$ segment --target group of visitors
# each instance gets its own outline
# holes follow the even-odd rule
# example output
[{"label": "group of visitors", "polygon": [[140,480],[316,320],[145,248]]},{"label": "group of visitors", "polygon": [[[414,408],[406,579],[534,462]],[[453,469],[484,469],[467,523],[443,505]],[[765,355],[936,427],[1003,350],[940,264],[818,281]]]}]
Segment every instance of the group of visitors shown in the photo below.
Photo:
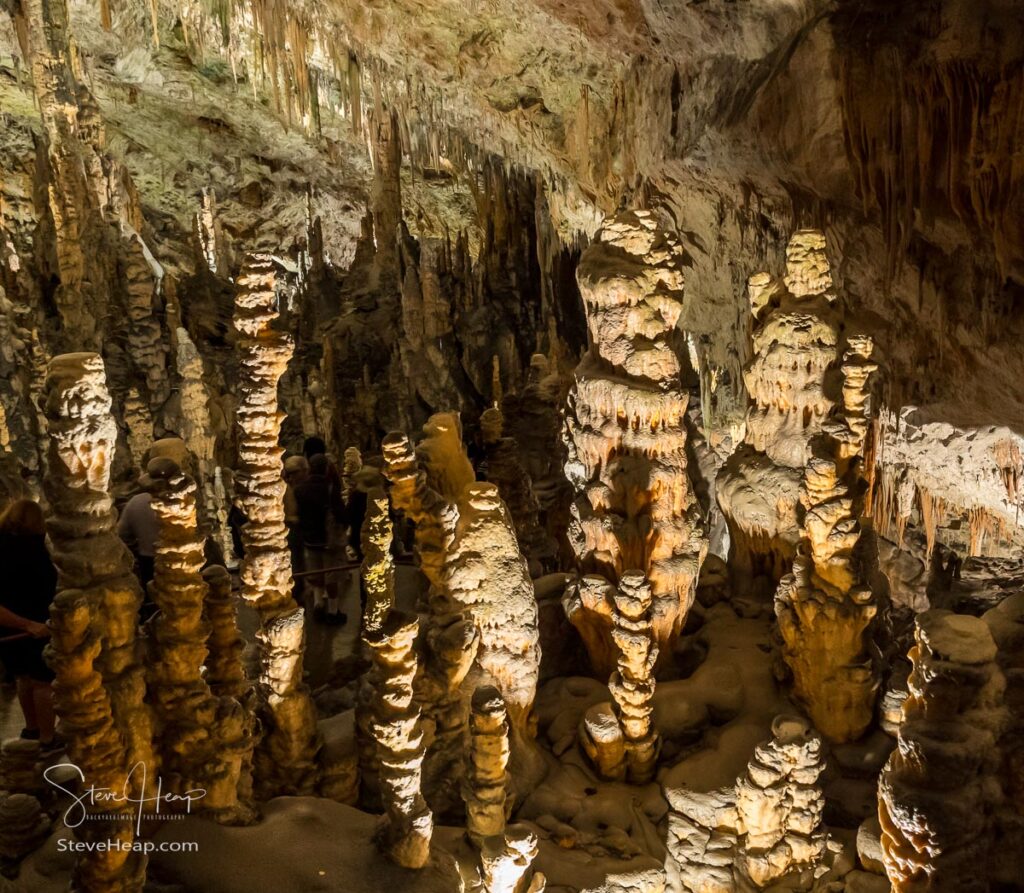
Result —
[{"label": "group of visitors", "polygon": [[[0,659],[8,676],[14,678],[25,724],[20,737],[40,741],[44,754],[58,751],[63,745],[56,732],[52,690],[53,675],[43,656],[50,633],[46,623],[57,586],[57,572],[47,549],[42,506],[30,499],[15,499],[0,514],[0,558],[5,568],[5,580],[0,586]],[[302,455],[289,456],[284,466],[286,520],[297,584],[296,596],[305,599],[313,617],[329,624],[344,625],[348,619],[340,604],[360,556],[359,535],[366,509],[366,486],[355,485],[343,496],[342,479],[321,438],[311,437],[305,441]],[[148,491],[133,495],[121,510],[116,531],[132,552],[144,599],[139,619],[145,623],[156,609],[148,595],[148,584],[153,578],[159,524]],[[234,527],[246,521],[236,510]],[[365,483],[365,473],[358,483]]]}]

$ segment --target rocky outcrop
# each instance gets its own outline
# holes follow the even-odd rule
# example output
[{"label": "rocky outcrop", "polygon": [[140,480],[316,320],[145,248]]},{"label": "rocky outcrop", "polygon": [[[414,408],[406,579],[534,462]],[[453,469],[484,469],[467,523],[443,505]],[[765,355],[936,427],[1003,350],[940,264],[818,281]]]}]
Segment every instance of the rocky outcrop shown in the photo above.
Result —
[{"label": "rocky outcrop", "polygon": [[237,281],[235,321],[240,369],[240,401],[236,416],[240,430],[236,501],[247,521],[241,530],[245,553],[241,567],[242,595],[257,611],[261,622],[257,637],[260,659],[258,690],[264,709],[264,733],[254,761],[257,792],[309,793],[315,788],[317,740],[315,708],[302,675],[304,644],[304,612],[292,599],[293,578],[284,519],[282,465],[283,451],[278,442],[283,415],[278,408],[277,386],[293,352],[291,337],[272,328],[278,316],[275,262],[267,255],[254,255],[248,258]]},{"label": "rocky outcrop", "polygon": [[[614,588],[626,568],[640,569],[650,581],[653,597],[652,620],[658,647],[667,654],[679,633],[694,596],[699,569],[707,549],[699,508],[687,472],[685,415],[688,399],[680,381],[686,367],[684,338],[677,325],[683,309],[685,255],[676,238],[662,228],[650,212],[626,212],[609,219],[582,257],[576,275],[584,299],[592,345],[577,368],[566,414],[567,476],[576,493],[569,536],[581,572],[604,576]],[[588,602],[577,588],[566,594],[566,612],[581,633],[598,675],[611,674],[615,661],[609,602]]]},{"label": "rocky outcrop", "polygon": [[998,778],[1001,759],[999,740],[1006,718],[1003,700],[1006,681],[996,662],[997,649],[988,627],[982,619],[931,609],[917,616],[915,643],[909,655],[914,665],[899,730],[899,745],[886,763],[879,781],[879,814],[885,869],[895,893],[915,893],[927,890],[983,891],[990,888],[990,854],[993,843],[993,815],[1001,796]]},{"label": "rocky outcrop", "polygon": [[422,768],[425,750],[419,710],[414,702],[413,681],[418,669],[414,646],[418,631],[418,622],[413,616],[391,610],[380,626],[365,633],[365,639],[373,655],[371,717],[369,726],[376,744],[379,783],[386,813],[379,837],[382,849],[396,863],[406,868],[422,868],[429,858],[433,826],[433,815],[421,792]]},{"label": "rocky outcrop", "polygon": [[800,536],[798,509],[804,467],[811,458],[811,445],[834,407],[825,379],[837,360],[839,319],[833,307],[836,298],[822,232],[802,229],[792,236],[786,250],[786,274],[777,282],[762,274],[750,290],[751,310],[754,319],[753,358],[742,373],[750,399],[743,443],[723,466],[716,481],[716,497],[729,526],[731,542],[730,561],[734,584],[742,590],[751,588],[756,577],[767,577],[771,586],[783,576],[795,555]]}]

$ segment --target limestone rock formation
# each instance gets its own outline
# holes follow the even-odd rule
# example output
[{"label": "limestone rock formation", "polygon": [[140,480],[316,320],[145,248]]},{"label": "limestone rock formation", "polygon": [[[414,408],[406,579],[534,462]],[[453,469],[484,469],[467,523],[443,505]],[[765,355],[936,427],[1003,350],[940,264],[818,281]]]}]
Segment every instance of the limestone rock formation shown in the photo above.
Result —
[{"label": "limestone rock formation", "polygon": [[113,711],[112,718],[126,745],[128,765],[142,762],[152,769],[157,766],[152,750],[153,729],[136,631],[142,593],[132,569],[132,558],[116,533],[113,503],[108,487],[117,434],[102,359],[94,353],[58,355],[49,364],[44,403],[50,439],[46,493],[53,513],[46,524],[52,555],[59,574],[58,588],[81,591],[90,604],[90,627],[101,649],[93,656]]},{"label": "limestone rock formation", "polygon": [[746,775],[736,783],[738,831],[743,835],[743,853],[740,863],[742,872],[760,889],[808,869],[813,877],[823,860],[827,837],[822,826],[824,798],[818,782],[824,767],[821,738],[800,717],[780,716],[773,723],[771,739],[757,748]]},{"label": "limestone rock formation", "polygon": [[417,668],[414,646],[419,624],[414,617],[392,610],[378,628],[366,631],[365,639],[373,654],[373,696],[370,726],[376,745],[379,778],[386,814],[380,833],[381,846],[391,859],[406,868],[422,868],[428,860],[433,829],[433,815],[421,793],[421,771],[424,755],[424,744],[419,711],[414,702],[413,683]]},{"label": "limestone rock formation", "polygon": [[507,714],[505,704],[500,692],[492,686],[477,688],[473,696],[470,723],[470,744],[466,775],[463,784],[463,798],[466,804],[467,835],[479,846],[486,838],[503,835],[510,806],[508,772],[509,748]]},{"label": "limestone rock formation", "polygon": [[202,574],[207,587],[205,606],[205,618],[209,632],[206,642],[207,649],[205,678],[212,692],[216,695],[242,699],[251,689],[242,664],[242,654],[244,646],[237,623],[237,610],[232,596],[230,575],[223,566],[211,565],[203,570]]},{"label": "limestone rock formation", "polygon": [[608,682],[625,741],[629,781],[643,785],[651,780],[655,772],[660,740],[652,722],[652,699],[655,687],[654,668],[658,653],[651,616],[652,596],[650,585],[641,573],[627,570],[622,576],[615,597],[615,610],[612,637],[618,650],[617,669]]},{"label": "limestone rock formation", "polygon": [[375,487],[367,494],[367,509],[360,536],[360,544],[364,554],[361,570],[361,577],[366,596],[366,604],[363,622],[364,629],[369,630],[379,627],[387,613],[394,605],[395,595],[394,564],[391,549],[393,535],[389,499],[383,488]]},{"label": "limestone rock formation", "polygon": [[542,893],[547,888],[544,875],[530,871],[538,850],[537,835],[527,827],[519,825],[511,825],[504,834],[486,839],[481,850],[480,884],[475,889],[477,893]]},{"label": "limestone rock formation", "polygon": [[801,499],[806,508],[801,526],[803,541],[793,561],[793,572],[783,577],[776,595],[775,608],[784,645],[782,654],[793,676],[795,696],[806,708],[816,727],[834,742],[856,740],[871,724],[879,682],[878,668],[870,650],[868,629],[879,607],[870,587],[859,520],[862,510],[860,473],[869,423],[868,379],[875,366],[870,360],[872,341],[863,337],[852,341],[843,366],[844,378],[842,411],[833,419],[823,423],[824,431],[811,440]]},{"label": "limestone rock formation", "polygon": [[[204,606],[209,610],[207,583],[201,571],[204,560],[204,539],[198,531],[196,483],[170,459],[158,458],[151,460],[141,481],[151,495],[151,504],[159,523],[154,577],[149,590],[159,612],[154,619],[153,655],[149,667],[149,691],[161,729],[160,743],[161,763],[168,792],[187,800],[191,791],[205,791],[199,807],[229,822],[248,815],[248,806],[239,803],[239,792],[247,793],[250,779],[241,777],[251,764],[252,731],[241,704],[231,696],[215,696],[201,670],[207,657],[211,626],[204,616]],[[226,670],[223,651],[214,670],[214,680],[232,687],[232,681],[217,677]]]},{"label": "limestone rock formation", "polygon": [[[699,509],[687,472],[685,414],[688,400],[681,378],[685,370],[685,343],[677,324],[682,313],[685,255],[676,238],[660,227],[651,212],[626,212],[608,220],[581,259],[577,277],[584,300],[592,344],[577,370],[566,414],[567,475],[576,493],[569,538],[582,572],[602,575],[614,586],[627,568],[642,570],[652,585],[654,638],[662,652],[668,654],[693,600],[699,569],[708,548]],[[610,674],[615,662],[607,604],[588,603],[577,590],[567,595],[566,612],[583,637],[598,675]]]},{"label": "limestone rock formation", "polygon": [[750,399],[743,443],[723,466],[716,483],[717,500],[728,522],[731,541],[730,559],[735,584],[749,589],[755,576],[766,576],[774,583],[784,574],[795,555],[800,535],[797,513],[804,467],[811,458],[811,445],[835,405],[825,378],[837,360],[839,324],[824,234],[816,230],[798,230],[790,239],[786,253],[786,273],[779,282],[763,277],[750,292],[754,323],[753,358],[742,374]]},{"label": "limestone rock formation", "polygon": [[980,891],[989,889],[989,853],[993,843],[992,815],[1001,796],[997,776],[1000,765],[999,738],[1006,720],[1003,699],[1006,681],[996,662],[997,648],[983,620],[934,608],[917,616],[915,643],[909,654],[914,666],[899,732],[899,746],[890,757],[879,780],[879,812],[885,868],[895,893],[935,890]]},{"label": "limestone rock formation", "polygon": [[283,451],[277,442],[283,415],[278,408],[277,385],[292,355],[292,339],[272,326],[278,316],[275,263],[268,255],[249,256],[237,282],[235,324],[238,335],[241,398],[236,416],[240,430],[237,503],[247,521],[241,530],[245,553],[241,568],[242,596],[258,610],[261,626],[258,635],[261,669],[258,689],[265,708],[265,729],[255,760],[256,785],[265,791],[308,793],[315,787],[317,739],[315,707],[301,675],[304,646],[304,612],[292,599],[293,580],[283,506],[285,484],[281,476]]}]

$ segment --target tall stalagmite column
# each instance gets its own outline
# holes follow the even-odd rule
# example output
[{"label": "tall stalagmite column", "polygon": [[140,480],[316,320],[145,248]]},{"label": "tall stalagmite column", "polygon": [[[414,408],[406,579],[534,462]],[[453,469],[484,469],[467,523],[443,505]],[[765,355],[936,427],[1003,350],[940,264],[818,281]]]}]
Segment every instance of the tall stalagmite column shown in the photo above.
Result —
[{"label": "tall stalagmite column", "polygon": [[421,786],[424,744],[419,711],[413,701],[413,681],[418,667],[414,647],[419,624],[415,617],[392,610],[377,629],[367,631],[365,639],[373,654],[371,719],[369,725],[376,744],[381,793],[386,813],[379,834],[381,846],[392,860],[405,868],[422,868],[429,859],[431,838],[433,833],[433,816],[422,795]]},{"label": "tall stalagmite column", "polygon": [[771,586],[783,576],[794,556],[801,536],[797,517],[804,467],[811,456],[811,442],[820,432],[835,404],[826,392],[826,375],[836,362],[840,319],[832,304],[836,301],[823,232],[808,229],[795,232],[786,249],[786,275],[775,281],[766,274],[758,274],[750,279],[751,310],[754,318],[753,357],[742,375],[751,401],[747,414],[744,441],[723,466],[716,481],[716,497],[729,525],[731,541],[730,563],[736,587],[749,588],[756,577],[767,577]]},{"label": "tall stalagmite column", "polygon": [[282,450],[278,442],[284,414],[278,410],[277,386],[294,351],[291,337],[272,328],[278,314],[274,260],[265,254],[248,256],[237,281],[235,321],[240,364],[240,401],[236,416],[240,428],[237,502],[246,519],[242,532],[245,554],[241,568],[242,596],[257,609],[261,625],[257,636],[260,652],[259,694],[265,707],[265,732],[254,763],[257,786],[262,793],[310,793],[315,787],[318,742],[315,707],[303,679],[304,613],[292,599],[293,580],[283,508]]},{"label": "tall stalagmite column", "polygon": [[229,819],[249,813],[238,801],[240,776],[250,760],[251,735],[241,704],[232,697],[215,697],[201,671],[207,656],[209,625],[202,615],[208,587],[201,572],[204,561],[204,538],[198,533],[196,483],[168,458],[151,459],[142,482],[151,495],[151,505],[159,521],[154,577],[149,589],[159,611],[154,621],[153,659],[150,668],[150,696],[161,724],[160,746],[162,777],[168,791],[182,796],[193,790],[206,791],[199,808]]},{"label": "tall stalagmite column", "polygon": [[92,629],[103,645],[96,659],[112,706],[114,722],[125,742],[129,764],[144,762],[152,774],[157,768],[152,749],[153,728],[150,708],[145,702],[146,685],[136,635],[142,593],[132,569],[132,557],[116,533],[116,516],[108,489],[116,437],[103,361],[96,353],[58,355],[49,364],[44,398],[50,436],[49,471],[44,484],[52,512],[48,532],[61,588],[82,590],[90,600]]},{"label": "tall stalagmite column", "polygon": [[[46,655],[55,673],[55,706],[68,742],[68,755],[91,785],[116,791],[134,790],[127,773],[140,760],[151,775],[160,771],[151,753],[152,723],[144,699],[145,685],[136,649],[135,632],[141,593],[131,569],[130,555],[114,532],[115,517],[108,489],[111,463],[117,435],[101,357],[91,353],[56,356],[49,365],[44,395],[50,442],[45,490],[53,512],[47,523],[52,556],[59,572],[59,592],[51,609],[52,638]],[[142,889],[145,879],[146,856],[121,849],[80,853],[72,876],[72,889],[84,893],[133,893]],[[101,815],[79,824],[75,834],[85,842],[113,841],[129,846],[135,834],[131,804],[99,802],[85,806],[88,812]]]},{"label": "tall stalagmite column", "polygon": [[509,756],[509,731],[505,703],[499,691],[491,685],[477,689],[473,696],[470,722],[471,738],[468,764],[463,786],[463,795],[466,805],[467,834],[479,846],[485,838],[504,833],[510,801],[508,796],[509,782],[507,767]]},{"label": "tall stalagmite column", "polygon": [[853,339],[843,367],[846,377],[842,409],[811,442],[811,455],[804,470],[802,543],[793,563],[793,573],[783,577],[776,595],[776,612],[784,644],[783,656],[793,675],[794,692],[820,731],[833,741],[846,742],[858,738],[871,724],[880,675],[870,652],[868,628],[877,611],[876,599],[866,581],[868,575],[858,547],[863,534],[858,519],[862,512],[860,469],[868,423],[868,378],[876,366],[869,360],[872,348],[870,338]]},{"label": "tall stalagmite column", "polygon": [[[569,535],[581,572],[604,575],[614,588],[625,569],[638,568],[646,574],[653,592],[652,615],[656,641],[666,655],[681,628],[694,596],[699,569],[708,548],[699,509],[687,472],[685,416],[688,398],[680,380],[684,371],[685,339],[677,324],[682,312],[685,254],[674,236],[660,228],[652,213],[624,212],[607,221],[581,259],[577,272],[592,344],[577,369],[566,415],[567,476],[577,493]],[[567,613],[582,634],[597,673],[610,675],[615,665],[610,602],[586,603],[579,592],[570,592],[566,600]]]},{"label": "tall stalagmite column", "polygon": [[931,609],[917,616],[916,643],[909,653],[914,668],[908,680],[909,695],[904,702],[897,747],[884,767],[879,782],[879,816],[885,869],[895,893],[924,893],[930,891],[981,893],[990,889],[990,852],[994,842],[992,816],[1001,794],[997,775],[1001,760],[998,741],[1007,717],[1003,705],[1005,679],[996,662],[997,648],[987,625],[979,618]]}]

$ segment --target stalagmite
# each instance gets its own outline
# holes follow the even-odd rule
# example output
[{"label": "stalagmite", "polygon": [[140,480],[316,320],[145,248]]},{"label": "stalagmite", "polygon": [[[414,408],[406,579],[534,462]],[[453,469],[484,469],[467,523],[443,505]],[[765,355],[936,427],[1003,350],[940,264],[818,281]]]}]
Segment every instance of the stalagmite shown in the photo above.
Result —
[{"label": "stalagmite", "polygon": [[998,740],[1007,718],[1002,704],[1006,681],[996,662],[997,649],[987,625],[981,619],[934,609],[918,615],[914,648],[909,653],[913,666],[899,730],[899,744],[886,763],[879,780],[879,813],[885,869],[895,893],[926,891],[989,891],[990,852],[994,842],[992,815],[1001,795],[997,778],[1000,762]]},{"label": "stalagmite", "polygon": [[231,578],[225,567],[214,565],[203,569],[203,578],[208,586],[205,604],[205,618],[208,624],[209,634],[207,639],[206,680],[214,694],[240,698],[246,695],[250,687],[245,675],[242,663],[242,654],[244,646],[237,622],[237,612],[231,591]]},{"label": "stalagmite", "polygon": [[869,649],[868,629],[877,611],[877,602],[868,584],[862,549],[860,477],[867,428],[868,378],[876,366],[868,361],[872,348],[870,339],[860,338],[851,344],[844,367],[843,410],[822,425],[823,431],[812,440],[805,470],[802,500],[806,508],[802,525],[803,541],[793,562],[793,572],[783,577],[776,594],[775,608],[784,645],[783,656],[792,673],[795,696],[806,708],[816,727],[831,740],[843,743],[858,738],[872,722],[880,674]]},{"label": "stalagmite", "polygon": [[424,755],[424,744],[419,711],[413,701],[413,682],[417,669],[414,647],[419,622],[412,616],[392,610],[377,629],[367,631],[365,639],[373,654],[371,721],[370,728],[376,742],[380,785],[386,813],[380,831],[380,843],[386,854],[399,865],[408,868],[421,868],[428,862],[433,831],[433,816],[421,793],[421,772]]},{"label": "stalagmite", "polygon": [[658,653],[650,614],[652,601],[651,587],[641,572],[625,571],[614,598],[615,608],[612,637],[618,650],[617,669],[608,682],[625,741],[629,781],[644,785],[653,778],[660,744],[659,738],[652,725],[652,699],[655,687],[654,668]]},{"label": "stalagmite", "polygon": [[108,488],[116,436],[102,358],[93,353],[80,353],[57,356],[49,364],[45,394],[45,410],[49,426],[50,444],[45,490],[52,510],[47,529],[61,589],[80,590],[89,603],[91,632],[98,640],[99,651],[91,656],[101,674],[117,732],[123,737],[129,766],[142,762],[153,772],[157,767],[152,748],[153,727],[136,635],[142,593],[132,569],[132,558],[114,530],[116,518]]},{"label": "stalagmite", "polygon": [[[52,635],[47,650],[47,659],[55,674],[53,686],[55,708],[67,741],[67,755],[91,784],[100,789],[126,790],[129,764],[122,737],[113,723],[111,702],[96,663],[103,645],[92,621],[98,609],[89,593],[65,588],[58,593],[51,607],[50,626]],[[79,854],[72,873],[71,888],[74,893],[141,893],[145,882],[147,856],[131,849],[135,828],[135,808],[123,801],[110,803],[101,800],[85,806],[90,821],[81,821],[74,831],[80,841],[93,844],[92,848]],[[95,457],[83,452],[88,464],[80,467],[80,482],[86,483],[87,467],[96,470]],[[95,844],[110,841],[118,843],[100,851]]]},{"label": "stalagmite", "polygon": [[[744,835],[739,868],[760,890],[806,870],[818,874],[826,850],[827,836],[822,825],[824,798],[818,782],[824,767],[821,740],[803,719],[793,716],[778,716],[772,724],[772,738],[757,747],[746,775],[737,781],[737,811],[740,833]],[[809,889],[811,884],[807,883],[795,889]]]},{"label": "stalagmite", "polygon": [[527,827],[520,825],[510,825],[504,834],[486,839],[481,850],[480,884],[475,889],[474,893],[542,893],[546,888],[546,881],[543,874],[530,872],[538,851],[537,835]]},{"label": "stalagmite", "polygon": [[[716,495],[729,526],[731,542],[730,562],[736,586],[748,590],[756,577],[766,576],[772,584],[781,578],[795,554],[800,537],[797,515],[804,466],[811,458],[811,444],[834,406],[825,389],[826,374],[836,362],[839,326],[824,235],[816,230],[798,230],[790,239],[786,252],[786,273],[781,281],[751,292],[751,307],[754,319],[753,358],[742,374],[752,403],[747,412],[744,442],[724,465],[717,478]],[[770,289],[771,298],[764,298],[764,288]]]},{"label": "stalagmite", "polygon": [[9,864],[17,862],[42,844],[50,834],[51,824],[49,817],[43,810],[37,798],[23,793],[5,793],[0,793],[0,860]]},{"label": "stalagmite", "polygon": [[161,726],[160,744],[162,773],[168,792],[186,799],[177,802],[181,809],[192,791],[204,791],[200,808],[232,822],[249,811],[238,803],[239,789],[249,786],[239,778],[251,759],[251,728],[240,703],[229,696],[216,697],[201,671],[206,655],[210,626],[203,616],[208,586],[201,571],[204,560],[204,540],[197,527],[196,483],[170,459],[151,459],[141,483],[151,493],[151,505],[159,522],[154,578],[149,591],[159,612],[154,619],[153,657],[149,665],[149,694]]},{"label": "stalagmite", "polygon": [[361,453],[357,447],[352,446],[345,449],[341,472],[341,494],[346,505],[354,489],[354,477],[363,466]]},{"label": "stalagmite", "polygon": [[[652,619],[657,645],[668,655],[693,600],[699,569],[707,549],[699,508],[687,474],[685,414],[688,400],[679,380],[685,369],[685,338],[676,325],[682,312],[685,254],[674,236],[660,228],[651,212],[625,212],[609,219],[581,259],[576,275],[584,299],[592,345],[577,369],[566,415],[567,475],[576,493],[569,538],[582,572],[605,576],[614,586],[627,568],[640,568],[650,581],[653,597]],[[614,669],[615,651],[610,636],[610,604],[589,605],[577,589],[567,593],[566,611],[583,637],[596,672],[604,676]]]},{"label": "stalagmite", "polygon": [[499,691],[492,686],[477,688],[473,695],[470,722],[471,740],[466,774],[463,785],[463,798],[466,804],[467,835],[479,846],[488,836],[503,835],[511,801],[508,796],[509,782],[507,767],[509,756],[509,733],[505,703]]},{"label": "stalagmite", "polygon": [[390,503],[386,492],[380,487],[371,489],[367,496],[367,510],[360,536],[360,541],[364,556],[361,569],[362,583],[367,597],[363,622],[365,630],[371,630],[379,627],[388,611],[394,607],[395,595],[394,560],[391,554],[393,527],[390,516]]},{"label": "stalagmite", "polygon": [[258,690],[265,709],[265,731],[254,761],[257,786],[264,792],[310,793],[316,785],[315,755],[318,747],[315,708],[301,674],[304,645],[304,613],[292,599],[293,580],[283,509],[282,448],[277,444],[283,415],[278,409],[277,386],[293,352],[291,337],[272,328],[278,316],[274,260],[267,255],[250,255],[237,281],[235,323],[240,364],[240,402],[236,416],[240,429],[237,504],[247,520],[242,530],[245,553],[241,568],[242,596],[253,605],[260,617],[259,643],[261,671]]}]

